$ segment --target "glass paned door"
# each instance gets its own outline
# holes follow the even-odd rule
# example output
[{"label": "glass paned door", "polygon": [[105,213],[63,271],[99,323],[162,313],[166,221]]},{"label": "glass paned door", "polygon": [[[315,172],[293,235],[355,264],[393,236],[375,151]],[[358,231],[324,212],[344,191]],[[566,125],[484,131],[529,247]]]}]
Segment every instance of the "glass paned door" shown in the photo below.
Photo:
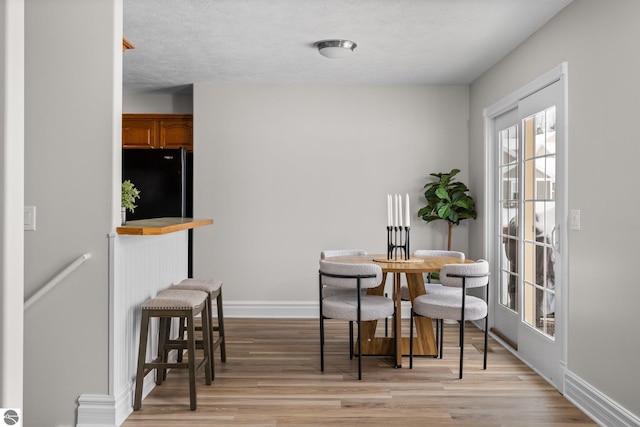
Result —
[{"label": "glass paned door", "polygon": [[[517,124],[498,130],[498,145],[500,150],[499,171],[501,186],[500,210],[501,238],[504,248],[500,261],[501,279],[499,285],[499,303],[517,313],[522,312],[526,323],[553,337],[554,333],[553,323],[555,295],[555,257],[551,240],[555,224],[555,105],[522,120],[522,125]],[[521,234],[518,225],[522,221],[525,225]],[[520,304],[520,289],[522,289],[522,310]],[[521,169],[524,175],[520,178]],[[523,259],[519,258],[522,251]],[[522,139],[520,132],[523,128]]]},{"label": "glass paned door", "polygon": [[560,243],[560,236],[557,225],[565,215],[560,200],[566,199],[563,177],[564,171],[558,168],[562,142],[563,110],[563,81],[557,81],[518,101],[512,110],[494,118],[494,198],[495,238],[494,242],[495,266],[499,268],[493,306],[493,329],[501,337],[513,345],[519,356],[561,390],[562,336],[558,336],[559,289],[561,284],[562,257],[557,249]]}]

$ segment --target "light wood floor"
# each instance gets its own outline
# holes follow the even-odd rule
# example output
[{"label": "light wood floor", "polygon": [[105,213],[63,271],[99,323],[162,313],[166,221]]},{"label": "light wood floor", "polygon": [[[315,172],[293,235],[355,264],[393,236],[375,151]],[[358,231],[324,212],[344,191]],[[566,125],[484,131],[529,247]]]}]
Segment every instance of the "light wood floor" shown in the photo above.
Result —
[{"label": "light wood floor", "polygon": [[347,322],[327,321],[325,372],[319,370],[319,328],[317,320],[229,319],[225,323],[227,331],[227,364],[220,363],[218,354],[216,358],[216,378],[211,386],[204,385],[204,374],[198,376],[198,409],[190,412],[186,370],[169,372],[167,381],[154,389],[142,403],[142,409],[133,413],[122,426],[126,427],[163,426],[294,426],[298,427],[353,426],[510,426],[596,426],[592,421],[537,375],[494,341],[490,340],[487,371],[482,370],[482,333],[472,325],[467,326],[464,379],[457,380],[458,353],[456,325],[445,325],[445,353],[443,359],[415,358],[412,371],[405,356],[402,369],[394,369],[390,358],[369,356],[363,359],[363,380],[357,381],[357,359],[349,360]]}]

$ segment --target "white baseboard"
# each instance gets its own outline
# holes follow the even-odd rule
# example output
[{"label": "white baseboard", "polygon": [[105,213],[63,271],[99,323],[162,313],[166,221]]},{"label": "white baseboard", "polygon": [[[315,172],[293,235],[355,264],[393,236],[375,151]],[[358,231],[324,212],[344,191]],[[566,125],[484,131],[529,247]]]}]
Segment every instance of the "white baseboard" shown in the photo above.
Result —
[{"label": "white baseboard", "polygon": [[247,301],[237,302],[239,301],[228,301],[224,300],[224,317],[247,318],[318,318],[319,314],[318,302],[285,302],[275,301],[269,302]]},{"label": "white baseboard", "polygon": [[573,373],[565,370],[564,387],[564,396],[601,426],[612,427],[635,427],[640,426],[640,418],[632,414]]},{"label": "white baseboard", "polygon": [[78,399],[78,418],[76,427],[117,427],[115,412],[116,400],[113,396],[105,395],[83,394]]},{"label": "white baseboard", "polygon": [[[224,301],[224,317],[247,318],[301,318],[318,319],[319,315],[319,311],[318,302],[314,301],[310,302],[285,302],[275,301],[269,302],[247,301]],[[407,302],[403,301],[402,306],[402,317],[407,319],[410,315],[410,306]]]},{"label": "white baseboard", "polygon": [[[124,422],[133,411],[133,397],[136,383],[132,382],[130,386],[123,390],[117,398],[109,395],[100,395],[84,394],[79,397],[78,402],[78,421],[75,427],[117,427],[124,423]],[[156,384],[153,375],[148,375],[145,379],[143,385],[143,399],[152,391]]]},{"label": "white baseboard", "polygon": [[[120,426],[128,417],[133,411],[133,397],[135,389],[135,383],[132,382],[131,386],[121,392],[121,394],[116,398],[115,407],[116,426]],[[144,397],[152,390],[156,383],[150,382],[153,384],[147,385],[146,377],[143,388]]]}]

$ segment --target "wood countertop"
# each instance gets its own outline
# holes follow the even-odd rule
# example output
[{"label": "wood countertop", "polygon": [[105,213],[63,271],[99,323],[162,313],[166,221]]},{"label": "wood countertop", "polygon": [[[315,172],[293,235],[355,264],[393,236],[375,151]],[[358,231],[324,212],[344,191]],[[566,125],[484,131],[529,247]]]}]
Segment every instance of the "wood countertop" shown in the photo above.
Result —
[{"label": "wood countertop", "polygon": [[126,225],[122,226],[116,228],[116,232],[121,235],[161,235],[179,231],[186,230],[213,224],[213,219],[176,218],[166,217],[164,218],[156,218],[139,220],[127,221]]}]

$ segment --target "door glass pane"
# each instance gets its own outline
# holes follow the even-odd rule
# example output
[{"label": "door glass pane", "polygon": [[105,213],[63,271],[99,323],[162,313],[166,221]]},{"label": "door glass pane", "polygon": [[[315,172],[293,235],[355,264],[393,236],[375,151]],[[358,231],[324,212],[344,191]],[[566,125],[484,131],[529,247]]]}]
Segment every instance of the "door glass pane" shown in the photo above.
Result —
[{"label": "door glass pane", "polygon": [[499,287],[499,303],[513,310],[517,310],[517,285],[519,273],[517,268],[518,246],[517,224],[519,208],[519,178],[520,174],[519,155],[520,150],[518,125],[514,125],[498,132],[498,139],[501,150],[499,165],[501,192],[499,212],[500,212],[501,236],[504,248],[500,262],[501,273]]},{"label": "door glass pane", "polygon": [[550,107],[523,120],[523,201],[524,201],[522,218],[524,225],[522,232],[523,243],[522,270],[522,301],[523,305],[522,316],[523,321],[537,330],[551,337],[555,335],[554,324],[555,302],[555,257],[552,242],[553,232],[555,228],[555,188],[556,178],[555,133],[555,107]]}]

